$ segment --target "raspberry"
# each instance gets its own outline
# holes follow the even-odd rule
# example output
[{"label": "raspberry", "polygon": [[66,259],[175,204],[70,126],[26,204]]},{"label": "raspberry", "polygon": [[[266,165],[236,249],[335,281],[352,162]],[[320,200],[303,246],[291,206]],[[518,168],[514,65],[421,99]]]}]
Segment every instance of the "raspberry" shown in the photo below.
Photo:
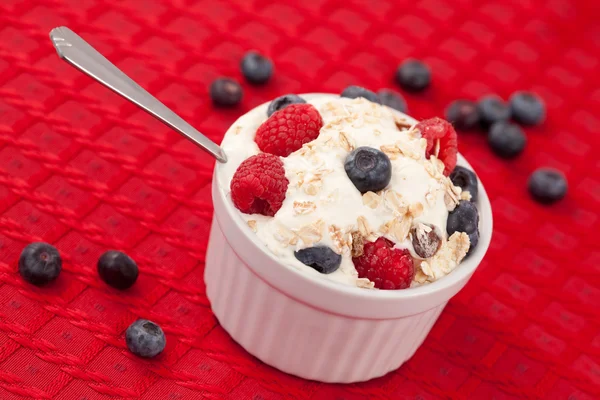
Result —
[{"label": "raspberry", "polygon": [[260,149],[264,152],[284,157],[301,148],[303,144],[316,139],[323,124],[322,118],[314,106],[307,104],[292,104],[276,112],[263,123],[258,129],[256,133],[255,141]]},{"label": "raspberry", "polygon": [[276,155],[262,153],[251,157],[242,162],[234,174],[230,185],[231,193],[231,197],[234,204],[241,212],[248,214],[261,214],[267,216],[272,216],[281,208],[289,182],[285,175],[283,163]]},{"label": "raspberry", "polygon": [[408,288],[413,280],[414,274],[414,267],[412,258],[408,250],[394,249],[394,244],[390,241],[380,236],[375,242],[369,242],[364,244],[364,254],[359,257],[353,258],[353,262],[360,278],[367,278],[374,283],[376,288],[388,290],[401,289]]},{"label": "raspberry", "polygon": [[426,157],[429,158],[436,150],[436,143],[439,139],[439,149],[438,158],[445,164],[444,175],[448,176],[456,165],[457,159],[457,136],[456,132],[450,123],[438,117],[435,117],[430,119],[424,120],[418,123],[416,127],[421,133],[422,137],[427,140]]}]

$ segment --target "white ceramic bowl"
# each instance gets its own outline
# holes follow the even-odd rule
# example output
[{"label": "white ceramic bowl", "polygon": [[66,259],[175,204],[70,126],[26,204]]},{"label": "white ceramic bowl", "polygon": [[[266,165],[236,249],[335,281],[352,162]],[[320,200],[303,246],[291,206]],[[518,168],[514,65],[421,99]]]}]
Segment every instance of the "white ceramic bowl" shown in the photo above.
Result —
[{"label": "white ceramic bowl", "polygon": [[[217,163],[213,177],[212,192],[214,212],[205,269],[206,291],[214,313],[224,329],[246,350],[267,364],[293,375],[318,381],[344,383],[362,381],[381,376],[397,368],[412,356],[424,340],[448,301],[465,286],[486,253],[492,234],[492,210],[485,188],[479,183],[480,240],[477,249],[450,274],[433,283],[414,288],[395,291],[371,290],[345,286],[281,264],[256,237],[227,196],[228,188],[220,188],[218,184],[221,164]],[[464,158],[459,155],[458,164],[471,168]]]}]

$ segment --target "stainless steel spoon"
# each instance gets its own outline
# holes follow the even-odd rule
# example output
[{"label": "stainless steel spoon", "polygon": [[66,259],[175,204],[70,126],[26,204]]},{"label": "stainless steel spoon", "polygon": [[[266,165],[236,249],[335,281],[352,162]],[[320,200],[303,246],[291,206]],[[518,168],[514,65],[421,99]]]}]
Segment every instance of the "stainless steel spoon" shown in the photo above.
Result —
[{"label": "stainless steel spoon", "polygon": [[67,27],[58,27],[51,30],[50,38],[59,56],[73,66],[136,105],[175,130],[215,157],[220,162],[226,162],[227,158],[223,149],[193,127],[154,97],[115,66],[79,36]]}]

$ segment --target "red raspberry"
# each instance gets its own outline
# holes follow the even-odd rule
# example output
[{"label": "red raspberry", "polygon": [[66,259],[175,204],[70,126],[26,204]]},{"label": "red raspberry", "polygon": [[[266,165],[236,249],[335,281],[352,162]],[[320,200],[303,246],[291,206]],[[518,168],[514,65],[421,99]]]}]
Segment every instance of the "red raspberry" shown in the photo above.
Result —
[{"label": "red raspberry", "polygon": [[248,158],[242,162],[234,174],[230,185],[231,193],[231,197],[234,204],[241,212],[248,214],[256,213],[268,216],[273,216],[281,207],[284,200],[289,182],[285,176],[285,172],[283,163],[279,157],[269,154],[262,153]]},{"label": "red raspberry", "polygon": [[359,257],[353,258],[353,262],[360,278],[367,278],[374,283],[376,288],[390,290],[408,288],[412,282],[415,272],[412,258],[408,250],[394,249],[394,244],[390,241],[380,236],[375,242],[364,243],[364,254]]},{"label": "red raspberry", "polygon": [[309,104],[292,104],[271,115],[258,129],[256,133],[255,140],[258,146],[263,152],[285,157],[302,147],[302,145],[316,139],[323,124],[323,120],[315,107]]},{"label": "red raspberry", "polygon": [[420,121],[415,127],[420,130],[422,137],[427,139],[426,156],[428,158],[435,153],[437,139],[439,141],[439,149],[438,158],[445,164],[444,175],[448,176],[453,171],[457,161],[457,135],[455,130],[450,123],[438,117]]}]

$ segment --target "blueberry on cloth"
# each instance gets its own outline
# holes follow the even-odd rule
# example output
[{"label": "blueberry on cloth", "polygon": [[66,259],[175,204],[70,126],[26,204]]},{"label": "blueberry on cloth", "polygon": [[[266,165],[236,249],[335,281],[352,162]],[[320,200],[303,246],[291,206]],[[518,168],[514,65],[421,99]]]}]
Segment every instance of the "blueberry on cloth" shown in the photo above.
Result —
[{"label": "blueberry on cloth", "polygon": [[151,358],[159,354],[164,350],[166,343],[166,338],[164,333],[160,326],[146,319],[138,319],[127,328],[125,336],[127,346],[132,353],[144,358]]},{"label": "blueberry on cloth", "polygon": [[47,243],[41,242],[35,242],[26,246],[21,253],[18,264],[18,269],[21,276],[28,282],[38,286],[46,284],[56,279],[60,273],[62,268],[62,262],[61,257],[57,249],[53,246]]},{"label": "blueberry on cloth", "polygon": [[507,159],[515,158],[524,150],[526,143],[526,138],[524,133],[518,125],[513,124],[504,121],[495,123],[490,129],[488,135],[488,143],[493,152],[500,157]]},{"label": "blueberry on cloth", "polygon": [[218,78],[211,83],[209,91],[212,101],[216,106],[225,107],[231,107],[239,104],[243,96],[243,92],[242,88],[238,82],[229,78]]},{"label": "blueberry on cloth", "polygon": [[138,277],[138,267],[134,260],[124,253],[119,251],[110,250],[102,254],[97,263],[97,270],[102,280],[112,287],[119,289],[126,289],[132,286],[136,281]]},{"label": "blueberry on cloth", "polygon": [[402,88],[408,91],[416,92],[424,90],[430,85],[431,79],[431,70],[424,62],[413,59],[407,59],[399,66],[396,72],[396,81]]},{"label": "blueberry on cloth", "polygon": [[478,198],[478,181],[477,177],[474,172],[464,167],[460,166],[456,166],[452,172],[449,177],[452,182],[455,186],[459,186],[463,191],[467,191],[470,193],[472,202],[476,202]]},{"label": "blueberry on cloth", "polygon": [[373,92],[369,90],[359,86],[349,86],[344,89],[340,95],[342,97],[350,98],[352,99],[361,97],[374,103],[381,104],[381,101],[377,95]]},{"label": "blueberry on cloth", "polygon": [[273,73],[273,65],[272,61],[255,51],[251,51],[246,53],[241,62],[241,71],[244,76],[250,83],[257,84],[262,84],[267,82],[271,77]]},{"label": "blueberry on cloth", "polygon": [[358,190],[362,193],[370,191],[376,192],[385,188],[391,180],[392,168],[391,162],[388,156],[380,150],[370,147],[364,146],[356,149],[349,154],[346,159],[344,165],[345,170],[349,178]]},{"label": "blueberry on cloth", "polygon": [[476,103],[469,100],[461,100],[454,100],[447,108],[445,113],[445,117],[448,122],[452,123],[455,128],[461,130],[468,130],[476,128],[479,125],[480,121],[479,111]]},{"label": "blueberry on cloth", "polygon": [[306,248],[295,252],[294,255],[299,261],[308,266],[323,274],[328,274],[337,270],[340,266],[342,257],[327,246],[316,246],[314,247]]},{"label": "blueberry on cloth", "polygon": [[479,237],[479,216],[477,208],[473,202],[461,200],[456,208],[448,214],[446,230],[449,236],[456,232],[463,232],[468,235],[471,243],[467,254],[471,253],[473,249],[477,246]]},{"label": "blueberry on cloth", "polygon": [[405,100],[401,94],[391,89],[380,89],[377,94],[382,104],[389,107],[401,112],[406,113],[407,111],[407,105]]},{"label": "blueberry on cloth", "polygon": [[546,112],[543,100],[537,95],[531,92],[520,91],[515,93],[510,97],[509,101],[512,117],[514,120],[524,125],[537,125],[544,121]]},{"label": "blueberry on cloth", "polygon": [[483,96],[478,102],[477,105],[481,124],[484,128],[488,128],[496,122],[506,121],[510,119],[510,108],[500,97],[493,95]]},{"label": "blueberry on cloth", "polygon": [[563,173],[557,170],[549,168],[539,168],[529,177],[528,188],[531,195],[537,202],[544,204],[551,204],[565,197],[568,187],[567,181]]},{"label": "blueberry on cloth", "polygon": [[287,94],[282,96],[278,97],[271,101],[268,107],[267,112],[267,116],[270,117],[274,113],[292,104],[307,103],[304,99],[299,96],[295,94]]}]

